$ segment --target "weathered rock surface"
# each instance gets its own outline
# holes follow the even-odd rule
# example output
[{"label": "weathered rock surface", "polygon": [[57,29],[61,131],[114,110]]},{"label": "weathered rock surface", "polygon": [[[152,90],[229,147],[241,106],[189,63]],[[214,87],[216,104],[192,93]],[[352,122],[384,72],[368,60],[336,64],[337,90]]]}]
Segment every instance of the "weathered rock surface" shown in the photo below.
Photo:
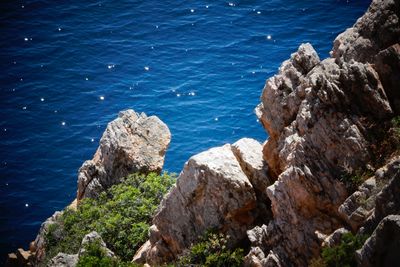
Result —
[{"label": "weathered rock surface", "polygon": [[95,197],[100,193],[114,184],[119,183],[120,179],[131,173],[138,172],[143,173],[156,172],[160,173],[164,162],[165,152],[170,142],[171,136],[169,129],[158,117],[154,116],[147,117],[144,113],[139,114],[130,109],[119,113],[118,118],[109,123],[100,141],[100,144],[92,160],[85,161],[79,170],[78,179],[78,188],[77,197],[78,201],[85,197]]},{"label": "weathered rock surface", "polygon": [[375,204],[374,208],[373,213],[364,223],[363,232],[371,233],[377,226],[383,218],[389,215],[396,214],[400,214],[400,157],[395,157],[386,165],[378,170],[375,175],[377,182],[379,190],[375,197]]},{"label": "weathered rock surface", "polygon": [[[44,222],[42,224],[38,234],[34,242],[36,251],[36,262],[40,262],[45,258],[46,248],[46,240],[45,238],[48,233],[50,225],[57,223],[63,212],[57,211],[55,213]],[[59,233],[55,232],[54,234],[56,235]],[[55,238],[57,239],[57,235]]]},{"label": "weathered rock surface", "polygon": [[[78,179],[78,190],[77,199],[72,202],[68,208],[76,209],[77,202],[84,197],[95,197],[101,192],[114,184],[119,183],[120,179],[131,173],[136,172],[146,173],[151,172],[161,172],[164,161],[165,152],[170,142],[171,136],[169,129],[160,119],[155,116],[147,117],[144,113],[139,114],[130,109],[119,113],[118,118],[109,123],[100,141],[100,144],[92,160],[86,161],[79,170]],[[56,223],[62,212],[57,211],[43,223],[37,236],[34,243],[36,254],[36,262],[40,262],[44,259],[46,246],[45,241],[45,237],[48,231],[50,225]],[[57,231],[53,234],[57,235]]]},{"label": "weathered rock surface", "polygon": [[262,156],[262,145],[256,140],[249,138],[243,138],[231,145],[231,148],[241,167],[243,172],[245,173],[253,187],[257,199],[255,211],[257,212],[257,224],[267,222],[272,218],[272,216],[269,199],[267,195],[267,187],[273,183],[272,179],[268,175],[268,167]]},{"label": "weathered rock surface", "polygon": [[358,190],[345,200],[343,204],[338,208],[339,212],[346,221],[351,227],[353,231],[357,231],[361,225],[363,225],[369,216],[371,216],[374,210],[375,206],[375,199],[376,195],[379,191],[376,181],[375,177],[371,177],[362,184],[358,189]]},{"label": "weathered rock surface", "polygon": [[340,61],[350,62],[352,60],[365,63],[366,62],[372,62],[377,53],[395,44],[400,42],[400,23],[399,25],[400,3],[396,0],[373,0],[367,12],[357,21],[353,27],[348,29],[337,37],[334,43],[334,48],[331,53],[334,58]]},{"label": "weathered rock surface", "polygon": [[105,253],[106,257],[112,258],[116,256],[112,251],[108,249],[105,243],[101,237],[97,232],[94,231],[84,236],[82,240],[81,246],[77,254],[72,254],[59,253],[52,259],[50,261],[47,265],[49,267],[75,267],[78,262],[80,257],[84,256],[87,252],[86,251],[87,247],[91,244],[97,243],[100,247]]},{"label": "weathered rock surface", "polygon": [[400,249],[400,215],[389,215],[382,220],[377,227],[370,238],[366,242],[363,246],[357,253],[359,264],[359,266],[368,267],[373,267],[378,266],[383,267],[398,266],[400,257],[399,253]]},{"label": "weathered rock surface", "polygon": [[[342,174],[363,168],[371,159],[370,141],[366,125],[390,118],[398,108],[392,106],[397,101],[388,101],[386,86],[390,96],[398,94],[392,85],[398,75],[397,46],[400,37],[399,14],[399,1],[381,1],[375,0],[365,15],[357,21],[354,27],[339,35],[335,42],[331,58],[320,61],[316,53],[310,44],[301,45],[298,51],[282,64],[278,74],[267,81],[261,97],[261,104],[257,107],[256,112],[270,136],[264,147],[264,158],[268,164],[269,172],[276,183],[268,187],[267,192],[272,205],[273,219],[254,239],[254,230],[248,233],[254,248],[248,258],[256,259],[263,266],[307,266],[308,260],[319,253],[321,240],[320,236],[329,235],[344,225],[343,218],[344,212],[356,229],[373,211],[370,207],[361,211],[360,206],[352,207],[349,199],[347,207],[338,212],[339,207],[347,197],[347,190],[340,181]],[[374,186],[374,181],[370,179],[355,198],[360,197],[367,199]],[[388,69],[383,71],[373,64],[379,60]],[[385,73],[386,81],[381,80],[380,73]],[[356,222],[357,215],[360,220]]]},{"label": "weathered rock surface", "polygon": [[63,253],[59,253],[52,259],[51,259],[47,266],[50,267],[75,267],[77,264],[79,259],[77,254],[72,255]]},{"label": "weathered rock surface", "polygon": [[336,230],[330,235],[325,238],[322,244],[322,247],[333,247],[339,244],[344,234],[349,233],[350,231],[344,228],[340,228]]},{"label": "weathered rock surface", "polygon": [[110,250],[107,247],[101,236],[95,231],[94,231],[90,233],[84,236],[84,237],[82,240],[81,247],[78,253],[79,258],[80,257],[86,253],[87,246],[94,243],[98,243],[101,249],[103,249],[107,257],[115,257],[115,254]]},{"label": "weathered rock surface", "polygon": [[[368,227],[368,231],[372,232],[379,222],[387,215],[400,213],[400,199],[395,200],[398,193],[397,176],[400,175],[398,172],[400,168],[400,157],[395,156],[387,164],[380,168],[375,173],[375,175],[365,181],[353,194],[349,196],[339,208],[339,212],[347,223],[351,227],[353,231],[357,231],[362,226]],[[367,229],[362,230],[367,232]]]},{"label": "weathered rock surface", "polygon": [[250,139],[243,139],[232,145],[226,145],[208,150],[192,157],[185,165],[175,185],[162,202],[153,220],[153,225],[150,230],[150,240],[140,249],[135,257],[136,262],[143,262],[144,257],[149,264],[159,264],[174,259],[194,242],[207,230],[214,228],[221,230],[232,237],[229,244],[233,245],[246,237],[246,230],[251,227],[259,215],[256,210],[257,197],[254,189],[257,184],[260,196],[265,193],[265,189],[269,181],[262,158],[262,146],[257,141]]}]

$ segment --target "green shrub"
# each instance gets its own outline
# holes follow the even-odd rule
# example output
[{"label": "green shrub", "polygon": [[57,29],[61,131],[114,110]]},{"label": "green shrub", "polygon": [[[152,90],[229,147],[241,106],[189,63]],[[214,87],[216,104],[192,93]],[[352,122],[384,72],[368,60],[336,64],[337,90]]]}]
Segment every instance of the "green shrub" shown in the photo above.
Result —
[{"label": "green shrub", "polygon": [[[124,179],[121,183],[110,188],[107,192],[103,192],[97,199],[85,199],[81,202],[76,211],[70,209],[66,209],[60,219],[56,226],[51,226],[53,229],[46,235],[47,253],[47,261],[60,252],[73,254],[78,252],[83,237],[91,231],[97,231],[106,243],[108,248],[115,252],[118,257],[124,261],[130,261],[135,251],[145,242],[148,237],[148,230],[151,223],[151,219],[164,195],[175,182],[175,176],[165,173],[161,175],[152,173],[146,176],[135,174],[131,175]],[[62,234],[55,235],[57,228]],[[59,241],[56,236],[60,236]],[[96,260],[92,258],[86,260]]]},{"label": "green shrub", "polygon": [[220,233],[216,233],[213,231],[208,231],[200,240],[199,242],[191,246],[190,250],[181,258],[178,264],[180,266],[196,266],[231,267],[242,266],[243,261],[244,253],[243,249],[237,248],[233,250],[228,248],[227,244],[229,240],[229,236],[226,236]]},{"label": "green shrub", "polygon": [[121,259],[108,257],[105,251],[101,246],[99,242],[94,242],[88,244],[85,248],[86,250],[84,254],[85,255],[81,255],[77,264],[77,267],[137,267],[140,266],[133,263],[127,262],[122,262]]},{"label": "green shrub", "polygon": [[351,233],[347,233],[342,236],[340,244],[334,247],[323,248],[321,253],[322,259],[318,259],[311,262],[315,265],[313,266],[342,267],[348,267],[357,266],[355,255],[356,250],[360,249],[368,237],[364,235],[354,235]]},{"label": "green shrub", "polygon": [[356,191],[359,186],[367,179],[372,176],[373,173],[371,172],[372,171],[359,169],[359,170],[349,172],[345,173],[341,176],[340,181],[343,182],[349,192],[353,192]]}]

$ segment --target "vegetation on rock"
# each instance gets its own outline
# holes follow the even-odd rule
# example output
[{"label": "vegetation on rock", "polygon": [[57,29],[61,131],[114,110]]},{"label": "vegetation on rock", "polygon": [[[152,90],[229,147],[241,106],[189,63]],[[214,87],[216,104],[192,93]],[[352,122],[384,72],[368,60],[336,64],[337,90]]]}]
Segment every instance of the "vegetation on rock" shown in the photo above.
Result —
[{"label": "vegetation on rock", "polygon": [[356,250],[360,249],[368,237],[364,235],[354,235],[351,233],[347,233],[342,236],[341,242],[336,246],[323,248],[321,253],[321,257],[312,260],[310,264],[311,267],[350,267],[357,266],[355,255]]},{"label": "vegetation on rock", "polygon": [[244,251],[242,248],[230,249],[228,244],[229,240],[229,235],[225,236],[224,234],[213,231],[207,231],[204,236],[200,238],[199,242],[191,246],[188,252],[179,260],[178,266],[202,266],[223,267],[227,266],[232,267],[236,267],[242,266],[244,255]]},{"label": "vegetation on rock", "polygon": [[80,256],[78,263],[76,267],[138,267],[138,265],[128,262],[124,262],[117,258],[108,257],[104,249],[100,246],[99,242],[89,243],[85,248],[85,252],[84,255]]},{"label": "vegetation on rock", "polygon": [[[138,248],[145,242],[148,237],[148,230],[153,216],[159,203],[164,195],[175,182],[175,177],[166,173],[159,175],[151,173],[146,176],[144,175],[134,174],[127,177],[119,184],[112,186],[108,191],[104,192],[96,199],[85,199],[81,202],[76,211],[71,209],[66,209],[58,222],[50,226],[46,238],[46,258],[45,263],[59,252],[74,254],[78,252],[83,237],[91,231],[97,231],[102,237],[106,243],[108,248],[112,250],[122,261],[130,261]],[[102,259],[101,253],[82,259],[82,266],[88,266],[95,261],[108,262],[110,259]]]}]

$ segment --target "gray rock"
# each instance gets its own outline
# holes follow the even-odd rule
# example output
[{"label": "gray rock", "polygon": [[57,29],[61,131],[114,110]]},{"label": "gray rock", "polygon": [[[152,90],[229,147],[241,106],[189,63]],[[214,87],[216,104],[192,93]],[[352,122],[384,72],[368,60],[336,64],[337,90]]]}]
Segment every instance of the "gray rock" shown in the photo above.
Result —
[{"label": "gray rock", "polygon": [[244,261],[244,266],[247,267],[262,267],[262,262],[265,258],[265,255],[262,249],[258,247],[252,247],[249,253],[245,256]]},{"label": "gray rock", "polygon": [[376,267],[374,266],[385,267],[398,266],[400,261],[400,253],[399,255],[400,247],[400,215],[389,215],[381,221],[372,235],[365,243],[361,249],[356,252],[359,266],[368,267]]},{"label": "gray rock", "polygon": [[115,254],[110,250],[107,247],[105,243],[101,237],[97,232],[94,231],[84,236],[82,240],[80,248],[78,254],[72,254],[59,253],[48,263],[47,267],[75,267],[79,261],[80,257],[84,256],[87,252],[86,250],[88,245],[92,244],[96,242],[105,253],[106,257],[114,258]]},{"label": "gray rock", "polygon": [[361,233],[371,233],[377,226],[380,221],[385,217],[392,214],[400,214],[400,157],[394,157],[390,162],[381,168],[376,171],[375,176],[379,190],[378,189],[378,193],[375,193],[375,206],[372,215],[364,222],[364,226]]},{"label": "gray rock", "polygon": [[353,27],[348,29],[337,37],[334,42],[334,46],[330,54],[339,62],[349,62],[353,60],[365,63],[366,62],[372,62],[375,55],[380,51],[396,43],[400,43],[400,26],[399,22],[400,14],[400,7],[397,0],[373,0],[368,10],[356,23]]},{"label": "gray rock", "polygon": [[304,95],[304,91],[300,85],[304,82],[305,76],[319,61],[319,57],[311,45],[307,43],[300,46],[297,52],[291,55],[291,59],[285,61],[282,64],[277,75],[267,80],[261,98],[262,102],[257,108],[256,112],[260,118],[263,125],[271,136],[278,136],[284,127],[288,126],[297,112],[299,106]]},{"label": "gray rock", "polygon": [[400,114],[400,90],[398,90],[398,84],[400,84],[400,75],[398,75],[400,72],[400,44],[397,43],[381,51],[376,55],[374,64],[376,70],[379,75],[381,81],[390,102],[396,114]]},{"label": "gray rock", "polygon": [[372,177],[367,180],[350,196],[349,196],[339,208],[338,211],[346,221],[351,227],[353,231],[357,231],[361,225],[363,225],[367,219],[371,216],[374,210],[375,206],[375,201],[376,195],[379,191],[379,188],[377,187],[375,177]]},{"label": "gray rock", "polygon": [[47,265],[47,267],[74,267],[77,265],[78,261],[78,255],[76,254],[72,255],[63,253],[58,253],[55,257],[50,260],[50,261]]},{"label": "gray rock", "polygon": [[254,139],[248,138],[243,138],[231,145],[231,148],[239,163],[242,169],[250,181],[257,197],[257,206],[255,210],[258,212],[257,218],[258,216],[257,224],[264,223],[268,223],[272,216],[269,199],[267,195],[267,187],[273,183],[268,174],[268,167],[262,156],[262,145]]},{"label": "gray rock", "polygon": [[[55,213],[44,222],[42,224],[34,242],[36,251],[36,262],[41,262],[44,260],[46,251],[46,235],[48,234],[50,226],[58,223],[60,217],[62,216],[63,212],[57,211]],[[62,237],[58,235],[62,233],[55,232],[56,237],[55,235],[54,237],[56,240]]]},{"label": "gray rock", "polygon": [[350,231],[344,228],[340,228],[336,230],[335,230],[332,234],[325,238],[324,242],[322,243],[322,247],[333,247],[339,244],[341,240],[343,235],[350,232]]},{"label": "gray rock", "polygon": [[82,240],[81,247],[78,253],[78,257],[80,257],[86,253],[87,246],[94,243],[98,243],[101,249],[104,250],[105,253],[107,257],[115,257],[115,254],[110,250],[107,247],[101,236],[95,231],[94,231],[90,233],[84,236],[84,237]]},{"label": "gray rock", "polygon": [[78,179],[78,188],[77,197],[78,201],[85,197],[95,197],[101,192],[113,185],[120,182],[120,179],[134,172],[144,173],[155,172],[161,172],[164,161],[165,152],[170,142],[171,135],[169,129],[160,119],[155,116],[147,117],[144,113],[139,114],[130,109],[119,113],[118,118],[109,123],[100,141],[100,144],[92,160],[86,161],[79,170]]},{"label": "gray rock", "polygon": [[[150,239],[143,244],[135,254],[132,260],[133,263],[142,264],[146,263],[147,252],[151,250],[151,244]],[[157,243],[157,240],[156,241]]]},{"label": "gray rock", "polygon": [[[174,259],[194,242],[207,230],[214,228],[222,230],[230,237],[230,245],[234,245],[246,237],[246,230],[252,226],[257,217],[256,206],[257,199],[252,181],[263,189],[269,180],[265,173],[262,157],[261,145],[254,140],[244,139],[232,145],[227,145],[211,149],[194,156],[186,163],[183,170],[179,176],[176,184],[161,203],[158,211],[153,220],[153,225],[150,230],[150,247],[146,247],[146,262],[152,264],[158,264]],[[141,248],[135,257],[139,263],[143,257],[143,251]]]},{"label": "gray rock", "polygon": [[[275,255],[273,262],[277,261],[284,266],[307,266],[310,259],[318,255],[321,243],[318,236],[325,236],[344,226],[343,214],[358,220],[356,228],[372,214],[373,210],[369,205],[348,206],[340,214],[337,209],[349,195],[340,178],[342,173],[357,170],[364,167],[371,159],[370,140],[368,136],[368,125],[386,120],[393,116],[393,110],[376,66],[371,65],[378,53],[396,43],[399,38],[398,29],[398,5],[391,1],[374,0],[369,10],[355,25],[353,29],[348,30],[336,39],[331,58],[320,61],[310,45],[304,45],[288,60],[283,63],[278,74],[268,80],[261,96],[261,102],[255,110],[262,124],[270,136],[263,149],[269,172],[275,182],[267,188],[268,197],[271,202],[273,217],[259,242],[253,242],[255,247],[262,249],[265,255]],[[368,200],[368,194],[364,192],[353,198],[361,197]],[[390,58],[396,58],[396,53],[390,50]],[[395,72],[397,65],[390,64]],[[388,79],[399,73],[391,73]],[[380,31],[389,35],[384,37]]]}]

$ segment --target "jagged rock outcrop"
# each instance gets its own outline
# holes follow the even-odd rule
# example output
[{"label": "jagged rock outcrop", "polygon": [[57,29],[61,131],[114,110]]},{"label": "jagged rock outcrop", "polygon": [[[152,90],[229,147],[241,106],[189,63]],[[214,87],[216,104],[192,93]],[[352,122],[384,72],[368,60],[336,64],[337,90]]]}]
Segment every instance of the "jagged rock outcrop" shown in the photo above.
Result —
[{"label": "jagged rock outcrop", "polygon": [[[158,264],[175,259],[207,230],[216,228],[231,236],[230,244],[234,245],[246,237],[246,230],[253,225],[260,213],[257,212],[257,195],[262,198],[266,194],[265,189],[270,184],[262,157],[262,146],[257,141],[246,138],[239,141],[232,145],[226,145],[214,148],[191,157],[185,165],[177,180],[176,184],[161,203],[158,211],[153,220],[153,225],[150,229],[150,239],[136,254],[134,261],[141,262],[145,261],[151,264]],[[270,218],[263,218],[267,221]]]},{"label": "jagged rock outcrop", "polygon": [[111,258],[115,257],[115,254],[111,250],[107,248],[106,244],[103,240],[101,236],[95,231],[94,231],[90,233],[84,236],[84,237],[82,240],[81,247],[78,253],[78,256],[81,257],[81,256],[86,254],[87,252],[87,246],[94,243],[98,243],[98,244],[103,251],[104,251],[106,256]]},{"label": "jagged rock outcrop", "polygon": [[[335,42],[331,57],[320,62],[316,53],[310,44],[302,44],[298,51],[282,64],[278,74],[267,81],[261,98],[261,102],[256,111],[263,125],[270,135],[264,147],[264,157],[268,164],[271,176],[276,182],[268,188],[267,192],[272,205],[273,219],[267,226],[259,227],[249,232],[249,237],[253,243],[253,248],[247,258],[248,265],[260,263],[264,266],[307,266],[309,259],[319,253],[321,241],[318,235],[329,235],[346,224],[338,209],[348,195],[347,190],[340,181],[342,174],[363,168],[371,159],[370,140],[367,125],[382,120],[389,119],[399,107],[392,107],[397,100],[393,98],[399,92],[384,86],[392,84],[399,64],[396,60],[382,62],[382,58],[388,57],[394,59],[398,56],[396,44],[400,39],[399,10],[399,1],[379,1],[375,0],[365,15],[357,21],[354,27],[339,35]],[[378,58],[386,67],[385,71],[377,68]],[[379,73],[385,73],[387,80],[384,84]],[[363,218],[368,217],[371,213],[366,212]]]},{"label": "jagged rock outcrop", "polygon": [[[400,188],[398,184],[398,176],[400,176],[400,157],[396,156],[385,165],[377,170],[374,175],[365,181],[354,193],[349,196],[339,208],[339,212],[347,223],[351,227],[353,231],[357,231],[362,226],[367,227],[369,232],[372,232],[379,222],[387,215],[400,213],[400,199],[396,199],[400,192]],[[367,231],[367,228],[362,231]]]},{"label": "jagged rock outcrop", "polygon": [[384,217],[395,214],[400,214],[400,157],[394,157],[390,162],[378,170],[375,175],[375,178],[377,182],[377,187],[378,189],[374,196],[375,203],[372,215],[365,220],[363,227],[360,231],[364,233],[371,233],[377,226]]},{"label": "jagged rock outcrop", "polygon": [[400,250],[400,215],[389,215],[382,220],[377,227],[370,238],[366,241],[362,248],[357,253],[359,264],[359,266],[368,267],[373,267],[377,266],[384,267],[399,266],[399,256],[398,254]]},{"label": "jagged rock outcrop", "polygon": [[106,257],[114,258],[115,254],[110,250],[107,247],[105,243],[101,237],[97,232],[94,231],[84,236],[82,240],[81,246],[79,252],[76,254],[72,254],[59,253],[52,259],[50,261],[47,265],[49,267],[75,267],[78,262],[80,257],[84,256],[87,252],[87,247],[91,244],[97,243],[100,249],[104,251]]},{"label": "jagged rock outcrop", "polygon": [[[119,183],[120,179],[131,173],[136,172],[144,173],[153,172],[161,172],[164,161],[165,152],[170,142],[171,136],[169,129],[158,117],[154,116],[147,117],[144,113],[139,114],[130,109],[119,113],[118,118],[109,123],[100,141],[100,144],[92,160],[85,161],[79,171],[78,178],[78,193],[77,197],[78,201],[85,197],[95,197],[101,192],[114,184]],[[57,211],[42,224],[38,234],[34,242],[35,252],[35,262],[41,263],[45,256],[46,244],[45,237],[51,224],[57,223],[57,221],[62,214],[62,212]],[[76,209],[77,202],[75,199],[68,208]],[[59,258],[60,262],[65,258],[61,255]],[[57,235],[57,231],[53,234]]]},{"label": "jagged rock outcrop", "polygon": [[344,228],[340,228],[336,230],[330,235],[325,238],[322,244],[322,247],[333,247],[339,244],[344,234],[350,233],[350,231]]},{"label": "jagged rock outcrop", "polygon": [[[40,262],[44,259],[45,255],[46,245],[46,237],[52,224],[56,224],[61,216],[63,212],[57,211],[55,213],[44,222],[43,222],[41,226],[38,234],[34,242],[35,246],[36,254],[35,259],[36,257],[36,262]],[[56,235],[59,233],[55,232],[54,234]]]},{"label": "jagged rock outcrop", "polygon": [[100,141],[100,144],[92,160],[85,161],[79,170],[78,179],[78,188],[77,197],[78,201],[85,197],[95,197],[101,192],[120,181],[120,179],[134,172],[146,173],[153,172],[161,172],[164,161],[165,152],[170,142],[171,136],[169,129],[158,117],[154,116],[147,117],[144,113],[139,114],[130,109],[119,113],[118,118],[109,123]]},{"label": "jagged rock outcrop", "polygon": [[[186,163],[175,185],[161,203],[151,227],[149,240],[136,252],[133,262],[156,265],[176,259],[208,229],[215,228],[231,236],[229,245],[234,246],[248,237],[251,243],[250,251],[245,258],[245,266],[308,266],[310,259],[319,255],[321,246],[334,247],[348,231],[374,234],[357,253],[361,266],[387,265],[397,262],[392,256],[398,256],[392,251],[399,251],[399,218],[400,210],[400,159],[396,157],[379,169],[354,192],[346,185],[345,176],[365,168],[375,157],[376,137],[371,136],[371,128],[381,125],[400,113],[400,2],[396,0],[373,0],[369,10],[354,25],[336,38],[330,58],[321,61],[311,44],[302,44],[280,68],[278,74],[267,80],[256,113],[270,137],[263,146],[254,140],[245,138],[231,145],[214,148],[194,156]],[[109,124],[93,159],[84,163],[79,172],[77,198],[94,197],[131,172],[160,171],[170,139],[169,130],[159,119],[130,111],[121,112],[119,118]],[[35,243],[37,257],[42,257],[44,249],[44,235],[51,221],[45,222]],[[60,254],[52,260],[61,264],[68,264],[81,255]]]},{"label": "jagged rock outcrop", "polygon": [[74,254],[72,255],[59,252],[55,257],[51,259],[47,266],[50,267],[75,267],[77,264],[79,259],[77,254]]}]

